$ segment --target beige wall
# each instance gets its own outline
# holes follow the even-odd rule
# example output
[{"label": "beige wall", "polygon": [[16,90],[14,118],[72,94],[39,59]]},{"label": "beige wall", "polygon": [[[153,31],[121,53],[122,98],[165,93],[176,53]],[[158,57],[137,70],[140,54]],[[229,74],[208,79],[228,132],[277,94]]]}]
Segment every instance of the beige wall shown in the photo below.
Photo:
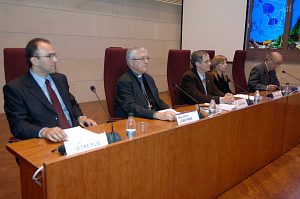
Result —
[{"label": "beige wall", "polygon": [[[23,48],[29,40],[35,37],[42,37],[50,40],[59,55],[58,72],[66,74],[68,78],[71,91],[79,102],[97,101],[94,95],[89,89],[91,85],[95,86],[101,99],[105,99],[103,83],[103,74],[104,56],[105,48],[115,46],[126,48],[136,46],[142,46],[148,49],[148,53],[151,58],[149,66],[149,72],[154,78],[158,87],[160,92],[167,91],[166,64],[169,49],[179,49],[180,45],[180,32],[181,6],[174,5],[148,0],[30,0],[0,0],[0,48],[2,52],[5,47]],[[5,83],[3,64],[3,54],[1,51],[0,56],[0,113],[3,113],[3,96],[2,89]]]}]

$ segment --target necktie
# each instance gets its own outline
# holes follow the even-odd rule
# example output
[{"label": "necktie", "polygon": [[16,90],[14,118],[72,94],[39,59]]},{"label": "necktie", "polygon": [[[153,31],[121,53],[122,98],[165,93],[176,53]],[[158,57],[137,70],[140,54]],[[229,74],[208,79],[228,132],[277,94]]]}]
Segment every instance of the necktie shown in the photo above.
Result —
[{"label": "necktie", "polygon": [[71,126],[64,113],[62,109],[62,107],[57,97],[57,96],[52,88],[51,88],[49,80],[46,79],[45,84],[46,82],[47,89],[50,96],[51,102],[52,100],[52,105],[54,109],[58,116],[59,124],[60,128],[64,129],[69,128],[71,128]]},{"label": "necktie", "polygon": [[202,83],[205,84],[205,76],[202,80]]}]

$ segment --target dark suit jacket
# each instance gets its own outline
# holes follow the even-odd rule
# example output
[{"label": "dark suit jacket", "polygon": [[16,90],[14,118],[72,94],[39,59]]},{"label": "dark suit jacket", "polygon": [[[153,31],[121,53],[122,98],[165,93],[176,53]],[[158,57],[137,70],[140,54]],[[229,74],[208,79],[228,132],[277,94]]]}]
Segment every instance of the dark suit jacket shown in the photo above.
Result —
[{"label": "dark suit jacket", "polygon": [[248,87],[250,92],[255,92],[256,88],[259,88],[259,90],[263,90],[265,91],[267,87],[267,85],[275,85],[280,86],[280,84],[276,74],[276,72],[275,70],[271,71],[270,70],[271,74],[270,76],[273,78],[269,78],[269,76],[264,73],[267,73],[268,75],[268,70],[264,62],[256,66],[251,70],[248,81]]},{"label": "dark suit jacket", "polygon": [[[214,79],[212,74],[208,72],[205,75],[207,94],[207,96],[205,90],[205,89],[197,72],[196,68],[191,68],[193,69],[190,69],[183,75],[180,86],[183,90],[200,103],[208,103],[211,101],[211,97],[215,97],[216,104],[217,103],[219,103],[220,97],[222,97],[226,95],[219,90],[218,90],[214,83]],[[179,91],[178,100],[177,104],[181,105],[184,104],[194,104],[196,103],[183,93],[183,92]]]},{"label": "dark suit jacket", "polygon": [[[140,84],[137,79],[129,68],[119,79],[115,91],[115,102],[114,100],[115,107],[116,117],[127,117],[128,113],[134,113],[134,117],[153,118],[153,114],[156,110],[149,110],[147,106],[147,102],[142,92]],[[145,73],[143,75],[158,106],[159,110],[165,109],[169,108],[167,104],[159,98],[158,90],[156,86],[153,78],[149,75]]]},{"label": "dark suit jacket", "polygon": [[[29,70],[26,74],[7,83],[3,88],[5,102],[4,107],[11,131],[14,136],[21,139],[37,138],[40,130],[45,127],[54,127],[59,126],[58,117],[51,104],[48,100],[44,93],[32,76]],[[73,126],[78,126],[77,117],[81,116],[82,114],[81,110],[74,97],[69,91],[69,86],[65,75],[57,73],[52,75],[52,78],[66,106],[69,111]]]}]

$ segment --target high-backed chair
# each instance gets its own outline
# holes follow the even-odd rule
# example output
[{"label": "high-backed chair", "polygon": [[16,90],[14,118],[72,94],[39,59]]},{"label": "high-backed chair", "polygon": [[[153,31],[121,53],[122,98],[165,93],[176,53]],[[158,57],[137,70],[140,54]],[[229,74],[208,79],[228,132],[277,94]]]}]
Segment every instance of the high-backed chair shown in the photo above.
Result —
[{"label": "high-backed chair", "polygon": [[[29,69],[29,67],[26,61],[25,56],[25,48],[4,48],[3,52],[4,56],[4,65],[5,79],[6,83],[7,83],[16,78],[26,73]],[[9,143],[17,141],[20,141],[20,139],[15,137],[10,137],[9,139]]]},{"label": "high-backed chair", "polygon": [[191,54],[190,50],[169,50],[167,66],[167,78],[170,95],[172,106],[175,106],[177,101],[178,95],[178,88],[175,87],[171,84],[175,83],[179,86],[183,75],[190,67],[190,54]]},{"label": "high-backed chair", "polygon": [[210,59],[214,59],[213,58],[215,55],[215,50],[202,50],[205,51],[209,54]]},{"label": "high-backed chair", "polygon": [[5,79],[6,83],[7,83],[16,78],[26,73],[29,69],[29,67],[26,61],[25,56],[25,48],[4,48],[3,52],[4,54],[4,63]]},{"label": "high-backed chair", "polygon": [[115,93],[115,88],[118,80],[120,76],[124,74],[128,69],[127,63],[126,60],[126,55],[127,49],[119,47],[111,47],[106,49],[105,53],[104,68],[104,85],[107,104],[109,113],[113,119],[114,120],[118,120],[123,119],[125,118],[115,118],[115,109],[114,105]]},{"label": "high-backed chair", "polygon": [[[235,53],[232,65],[232,75],[234,83],[238,85],[247,91],[248,91],[247,80],[246,82],[245,71],[245,70],[246,50],[236,50]],[[240,93],[245,93],[245,91],[235,85],[235,93],[239,94]]]}]

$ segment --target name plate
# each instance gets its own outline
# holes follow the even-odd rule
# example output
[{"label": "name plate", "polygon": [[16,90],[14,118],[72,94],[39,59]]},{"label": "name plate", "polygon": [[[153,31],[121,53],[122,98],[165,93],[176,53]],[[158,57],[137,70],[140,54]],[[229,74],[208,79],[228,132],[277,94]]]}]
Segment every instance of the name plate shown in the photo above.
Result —
[{"label": "name plate", "polygon": [[66,150],[66,154],[69,155],[77,154],[78,153],[96,148],[103,146],[108,145],[108,143],[107,138],[105,133],[100,133],[102,134],[96,134],[91,136],[91,135],[86,138],[77,139],[73,139],[68,141],[65,141],[64,144]]},{"label": "name plate", "polygon": [[234,104],[235,104],[237,109],[244,108],[248,106],[246,99],[238,99],[240,100],[235,100]]},{"label": "name plate", "polygon": [[199,120],[199,116],[197,111],[194,111],[190,112],[184,112],[176,115],[177,120],[178,124],[179,125],[187,123],[194,121],[195,121]]},{"label": "name plate", "polygon": [[281,91],[275,91],[277,92],[272,92],[273,98],[275,98],[273,99],[278,98],[283,96]]}]

